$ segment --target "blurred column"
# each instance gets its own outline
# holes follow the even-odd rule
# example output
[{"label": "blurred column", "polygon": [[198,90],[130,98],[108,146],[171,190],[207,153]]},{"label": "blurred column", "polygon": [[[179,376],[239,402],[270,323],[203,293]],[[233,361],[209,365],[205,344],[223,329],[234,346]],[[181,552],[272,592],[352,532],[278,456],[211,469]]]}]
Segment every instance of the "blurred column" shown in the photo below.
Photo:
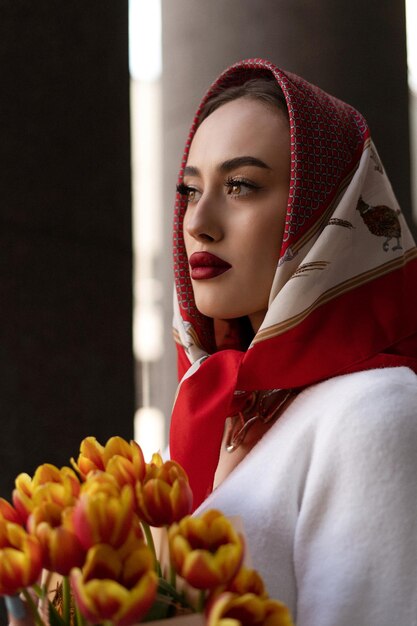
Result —
[{"label": "blurred column", "polygon": [[156,274],[156,266],[162,254],[162,225],[161,146],[162,142],[161,125],[161,11],[160,0],[129,0],[129,16],[131,92],[133,207],[133,235],[135,259],[134,268],[134,312],[133,317],[134,353],[136,361],[137,395],[138,408],[135,414],[134,427],[135,439],[140,443],[146,459],[165,445],[165,421],[159,402],[161,395],[161,381],[158,372],[159,363],[164,356],[163,335],[163,313],[162,304],[163,286]]},{"label": "blurred column", "polygon": [[[408,100],[404,3],[381,0],[323,0],[316,2],[308,0],[199,0],[164,0],[162,4],[163,46],[163,159],[165,249],[171,248],[171,219],[176,179],[184,143],[192,117],[203,93],[220,72],[233,62],[250,57],[265,57],[284,69],[297,73],[359,109],[367,118],[375,141],[404,212],[411,220]],[[164,363],[164,378],[171,380],[171,389],[175,388],[175,361],[173,348]],[[168,286],[172,281],[172,273],[167,271],[165,276],[166,292],[166,328],[171,325],[170,290]]]},{"label": "blurred column", "polygon": [[132,338],[132,275],[128,42],[127,0],[74,0],[70,2],[15,0],[0,3],[0,50],[1,82],[0,115],[1,224],[0,237],[0,454],[1,461],[0,496],[8,496],[15,474],[24,471],[32,473],[37,464],[48,461],[61,466],[68,463],[70,456],[77,454],[81,437],[94,434],[101,441],[116,433],[129,438],[133,433],[134,393]]}]

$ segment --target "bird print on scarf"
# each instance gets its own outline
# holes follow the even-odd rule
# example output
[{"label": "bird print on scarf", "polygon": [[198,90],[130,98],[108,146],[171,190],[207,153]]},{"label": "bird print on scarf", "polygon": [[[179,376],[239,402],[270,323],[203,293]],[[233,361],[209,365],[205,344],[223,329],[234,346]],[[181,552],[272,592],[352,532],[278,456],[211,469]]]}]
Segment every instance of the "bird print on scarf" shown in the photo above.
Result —
[{"label": "bird print on scarf", "polygon": [[360,197],[356,208],[359,212],[366,226],[371,233],[379,237],[385,237],[383,244],[383,251],[389,251],[389,243],[392,239],[396,239],[396,244],[390,249],[393,250],[403,249],[400,244],[401,230],[401,226],[399,221],[397,212],[393,209],[384,205],[373,206],[368,204]]}]

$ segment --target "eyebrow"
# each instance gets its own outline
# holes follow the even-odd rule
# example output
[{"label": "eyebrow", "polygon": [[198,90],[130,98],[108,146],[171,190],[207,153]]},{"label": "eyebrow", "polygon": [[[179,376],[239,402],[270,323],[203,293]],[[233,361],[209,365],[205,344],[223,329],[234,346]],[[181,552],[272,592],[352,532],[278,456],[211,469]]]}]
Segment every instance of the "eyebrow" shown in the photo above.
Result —
[{"label": "eyebrow", "polygon": [[[253,166],[265,169],[269,170],[273,169],[263,161],[255,157],[251,156],[240,156],[225,161],[218,166],[220,172],[227,173],[239,167],[246,166]],[[184,176],[198,176],[201,174],[199,168],[192,166],[187,165],[184,170]]]}]

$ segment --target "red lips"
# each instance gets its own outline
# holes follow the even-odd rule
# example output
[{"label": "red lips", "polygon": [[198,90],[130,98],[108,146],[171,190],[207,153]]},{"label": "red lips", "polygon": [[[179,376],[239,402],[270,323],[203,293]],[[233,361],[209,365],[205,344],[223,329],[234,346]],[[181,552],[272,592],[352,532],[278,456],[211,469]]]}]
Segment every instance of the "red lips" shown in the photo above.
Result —
[{"label": "red lips", "polygon": [[191,255],[189,262],[191,268],[191,272],[190,274],[192,279],[197,280],[208,279],[216,277],[225,272],[232,267],[229,263],[210,253],[206,252],[196,252]]}]

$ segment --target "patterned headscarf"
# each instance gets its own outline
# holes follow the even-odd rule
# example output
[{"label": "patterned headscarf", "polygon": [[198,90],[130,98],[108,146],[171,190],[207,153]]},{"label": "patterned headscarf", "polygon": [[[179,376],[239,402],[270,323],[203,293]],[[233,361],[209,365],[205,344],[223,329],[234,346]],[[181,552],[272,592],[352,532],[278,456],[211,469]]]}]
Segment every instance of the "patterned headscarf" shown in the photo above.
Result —
[{"label": "patterned headscarf", "polygon": [[[182,463],[189,474],[197,506],[211,490],[226,418],[248,406],[248,393],[263,390],[297,390],[335,375],[378,367],[407,365],[417,370],[417,250],[374,145],[365,119],[351,106],[329,95],[301,78],[260,59],[238,62],[223,73],[207,92],[196,114],[186,145],[179,178],[181,183],[190,145],[198,125],[200,111],[210,97],[232,85],[239,85],[253,78],[274,78],[282,89],[288,108],[291,139],[291,178],[285,226],[278,265],[270,294],[268,311],[248,350],[229,349],[217,350],[213,322],[198,311],[195,304],[183,236],[183,221],[187,199],[177,194],[174,223],[174,336],[177,342],[180,383],[172,417],[170,441],[171,456]],[[249,405],[254,413],[259,407],[251,396]]]}]

